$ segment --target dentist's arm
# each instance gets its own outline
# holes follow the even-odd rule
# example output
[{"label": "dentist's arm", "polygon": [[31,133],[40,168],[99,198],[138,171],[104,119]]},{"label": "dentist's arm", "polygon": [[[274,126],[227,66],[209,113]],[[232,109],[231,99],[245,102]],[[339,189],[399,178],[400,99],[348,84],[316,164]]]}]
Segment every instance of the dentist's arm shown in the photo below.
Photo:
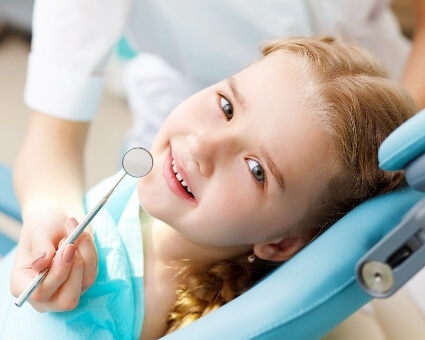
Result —
[{"label": "dentist's arm", "polygon": [[[26,138],[18,154],[14,168],[14,182],[17,195],[22,208],[23,226],[11,278],[11,290],[14,296],[18,296],[38,272],[48,267],[51,262],[61,240],[67,236],[76,225],[76,220],[67,221],[71,216],[81,220],[85,216],[83,204],[84,191],[83,178],[83,151],[89,123],[71,122],[34,112],[31,117]],[[85,231],[75,243],[56,256],[48,275],[37,290],[33,293],[28,301],[39,311],[54,310],[67,310],[75,307],[81,294],[94,282],[97,272],[97,255],[93,240],[89,232]]]},{"label": "dentist's arm", "polygon": [[418,106],[419,109],[425,108],[425,33],[425,0],[413,0],[416,26],[413,38],[412,50],[410,55],[404,72],[402,81],[407,89],[410,93]]},{"label": "dentist's arm", "polygon": [[[122,35],[131,11],[132,0],[116,0],[112,1],[96,0],[35,0],[33,13],[32,44],[29,57],[25,93],[25,103],[33,110],[26,137],[18,154],[14,168],[14,184],[21,207],[24,224],[11,277],[11,292],[18,297],[35,275],[49,265],[62,239],[69,235],[76,223],[70,216],[80,220],[85,216],[83,205],[84,190],[83,153],[89,124],[96,112],[101,98],[105,63],[110,50]],[[97,269],[97,255],[91,234],[86,230],[74,245],[70,245],[57,254],[46,278],[34,292],[28,301],[39,311],[72,309],[78,303],[79,297],[94,281]]]}]

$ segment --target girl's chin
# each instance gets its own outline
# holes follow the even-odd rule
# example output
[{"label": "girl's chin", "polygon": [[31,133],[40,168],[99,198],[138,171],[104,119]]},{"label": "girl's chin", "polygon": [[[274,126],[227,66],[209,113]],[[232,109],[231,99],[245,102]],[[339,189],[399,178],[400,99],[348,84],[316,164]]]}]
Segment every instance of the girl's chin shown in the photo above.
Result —
[{"label": "girl's chin", "polygon": [[140,204],[142,209],[151,216],[157,219],[162,219],[164,212],[164,208],[162,204],[155,203],[150,200],[146,200],[140,199]]},{"label": "girl's chin", "polygon": [[161,204],[158,202],[162,200],[156,199],[154,195],[150,192],[149,187],[150,186],[145,186],[143,182],[139,179],[139,181],[137,187],[137,192],[140,204],[144,210],[151,214],[150,212],[155,206]]}]

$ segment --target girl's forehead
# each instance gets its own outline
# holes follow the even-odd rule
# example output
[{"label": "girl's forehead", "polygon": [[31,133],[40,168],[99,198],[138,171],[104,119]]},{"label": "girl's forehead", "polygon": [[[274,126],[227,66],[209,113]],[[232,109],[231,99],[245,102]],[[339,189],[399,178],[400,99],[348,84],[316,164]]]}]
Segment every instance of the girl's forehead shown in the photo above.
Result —
[{"label": "girl's forehead", "polygon": [[309,84],[300,76],[299,59],[285,53],[276,52],[267,56],[257,63],[252,65],[236,78],[236,82],[242,96],[246,96],[247,115],[251,115],[253,119],[250,126],[253,130],[251,136],[256,138],[269,153],[287,181],[288,189],[291,185],[309,191],[318,190],[320,183],[328,179],[327,165],[331,160],[332,141],[329,135],[325,130],[325,123],[316,115],[314,106],[307,98],[309,94]]},{"label": "girl's forehead", "polygon": [[[298,57],[287,52],[280,51],[276,51],[264,56],[263,56],[258,60],[242,70],[242,72],[247,70],[254,69],[262,69],[263,71],[268,68],[275,72],[277,76],[282,73],[295,74],[299,75],[300,71],[302,67],[305,63]],[[266,73],[263,75],[267,75]]]}]

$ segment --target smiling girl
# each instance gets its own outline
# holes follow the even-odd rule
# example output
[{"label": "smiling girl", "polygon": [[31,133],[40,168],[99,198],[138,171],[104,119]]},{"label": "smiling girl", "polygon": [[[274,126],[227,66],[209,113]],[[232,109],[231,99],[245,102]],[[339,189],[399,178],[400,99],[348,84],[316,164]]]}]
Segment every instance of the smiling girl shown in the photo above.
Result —
[{"label": "smiling girl", "polygon": [[[93,222],[94,245],[88,233],[56,257],[47,277],[28,301],[39,311],[69,311],[61,313],[38,314],[30,307],[14,308],[10,299],[1,299],[0,312],[8,311],[0,330],[16,337],[31,333],[48,337],[60,331],[67,339],[85,337],[154,339],[181,327],[228,302],[245,291],[281,262],[286,261],[356,205],[373,196],[387,192],[404,184],[403,174],[384,172],[377,167],[377,151],[382,141],[416,111],[413,102],[397,84],[387,78],[386,72],[367,54],[356,47],[338,42],[331,38],[295,39],[270,41],[263,48],[263,57],[237,74],[190,97],[172,112],[159,132],[151,150],[155,163],[150,174],[136,181],[126,180]],[[49,250],[32,264],[32,252],[15,259],[11,285],[13,294],[17,297],[37,272],[49,264],[53,255]],[[113,178],[93,189],[88,198],[89,204],[103,194]],[[96,247],[99,256],[98,273],[95,283],[96,255],[91,264],[83,262],[81,253],[95,252]],[[32,327],[18,330],[14,328],[18,319],[31,321]],[[64,228],[63,237],[78,223],[71,218]],[[30,249],[30,240],[20,239],[19,248]],[[10,270],[11,259],[3,261],[1,271]]]}]

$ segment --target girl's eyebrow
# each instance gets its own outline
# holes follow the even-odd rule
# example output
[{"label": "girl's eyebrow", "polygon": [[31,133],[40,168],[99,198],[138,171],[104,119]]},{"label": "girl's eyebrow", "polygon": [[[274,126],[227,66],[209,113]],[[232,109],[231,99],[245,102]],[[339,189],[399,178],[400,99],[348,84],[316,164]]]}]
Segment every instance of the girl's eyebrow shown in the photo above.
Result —
[{"label": "girl's eyebrow", "polygon": [[281,188],[282,192],[285,192],[286,188],[286,186],[283,175],[282,174],[272,159],[269,153],[268,153],[263,145],[260,145],[259,148],[262,155],[265,159],[266,160],[266,164],[269,170],[280,188]]},{"label": "girl's eyebrow", "polygon": [[[286,189],[284,178],[280,171],[272,159],[270,155],[266,150],[264,146],[260,145],[260,151],[265,159],[267,167],[271,173],[280,188],[284,193]],[[244,109],[246,109],[246,103],[245,99],[239,91],[237,86],[236,79],[232,77],[227,78],[227,82],[230,89],[234,97],[240,106]]]},{"label": "girl's eyebrow", "polygon": [[246,103],[245,99],[241,94],[238,89],[237,85],[236,80],[235,78],[231,76],[232,77],[227,78],[227,82],[230,89],[234,97],[240,106],[244,109],[246,109]]}]

